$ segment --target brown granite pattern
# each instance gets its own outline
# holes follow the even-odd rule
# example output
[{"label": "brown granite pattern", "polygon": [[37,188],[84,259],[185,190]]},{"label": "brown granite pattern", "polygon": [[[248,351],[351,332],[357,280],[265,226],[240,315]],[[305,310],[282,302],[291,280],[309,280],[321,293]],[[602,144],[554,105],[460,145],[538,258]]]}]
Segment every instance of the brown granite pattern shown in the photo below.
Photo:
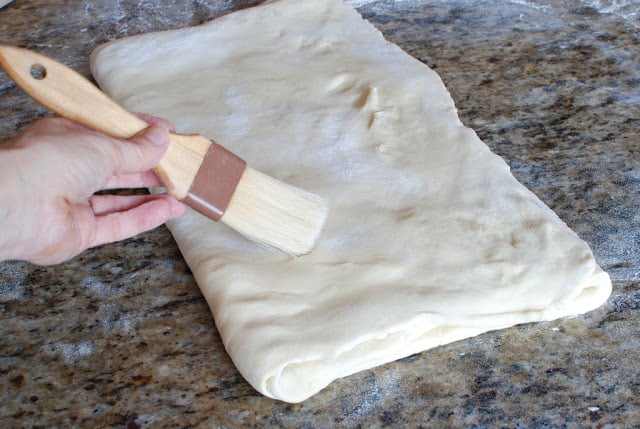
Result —
[{"label": "brown granite pattern", "polygon": [[[91,250],[63,265],[42,268],[19,262],[0,263],[0,427],[110,427],[121,428],[164,427],[514,427],[640,427],[640,159],[640,3],[584,0],[466,1],[363,1],[359,10],[391,40],[439,72],[457,104],[462,120],[511,165],[513,173],[591,244],[598,260],[614,279],[614,293],[606,305],[588,315],[546,323],[519,326],[448,345],[339,380],[303,404],[289,405],[262,397],[243,381],[225,352],[203,298],[167,230],[162,228],[118,244]],[[259,1],[199,0],[158,1],[18,0],[0,11],[0,41],[42,51],[88,75],[87,56],[94,47],[108,39],[149,31],[197,24]],[[0,141],[45,113],[2,74],[0,78]]]}]

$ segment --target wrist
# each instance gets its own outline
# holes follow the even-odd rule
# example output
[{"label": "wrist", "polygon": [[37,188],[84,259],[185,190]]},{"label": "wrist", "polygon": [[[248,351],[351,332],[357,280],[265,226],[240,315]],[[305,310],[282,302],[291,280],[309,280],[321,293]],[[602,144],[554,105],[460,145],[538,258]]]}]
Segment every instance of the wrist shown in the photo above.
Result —
[{"label": "wrist", "polygon": [[21,192],[20,165],[18,159],[18,153],[19,149],[11,149],[2,147],[7,143],[0,144],[0,261],[15,259],[19,258],[18,246],[20,241],[21,232],[21,217],[20,212],[22,208],[23,200],[21,197]]}]

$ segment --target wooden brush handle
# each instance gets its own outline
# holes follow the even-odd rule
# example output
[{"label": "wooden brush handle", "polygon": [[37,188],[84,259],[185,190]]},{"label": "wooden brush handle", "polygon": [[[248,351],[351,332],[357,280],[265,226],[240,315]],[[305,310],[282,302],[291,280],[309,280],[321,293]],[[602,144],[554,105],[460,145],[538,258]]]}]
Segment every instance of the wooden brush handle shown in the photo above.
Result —
[{"label": "wooden brush handle", "polygon": [[[47,57],[25,49],[0,45],[0,64],[10,77],[30,96],[57,114],[114,137],[129,139],[147,128],[149,124],[125,109],[110,98],[84,77],[70,68]],[[177,198],[182,199],[186,196],[201,163],[211,143],[208,139],[197,135],[171,134],[171,143],[168,150],[155,169],[169,193]]]}]

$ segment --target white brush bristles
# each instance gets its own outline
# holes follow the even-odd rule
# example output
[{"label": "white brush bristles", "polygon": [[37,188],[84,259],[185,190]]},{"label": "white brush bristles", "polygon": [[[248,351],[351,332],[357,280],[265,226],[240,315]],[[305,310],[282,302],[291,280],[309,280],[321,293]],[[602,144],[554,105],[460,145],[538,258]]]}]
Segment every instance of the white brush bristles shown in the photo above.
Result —
[{"label": "white brush bristles", "polygon": [[301,255],[309,252],[316,242],[324,224],[328,213],[328,205],[324,198],[284,183],[262,173],[247,167],[229,204],[221,221],[250,239],[279,249],[291,255]]}]

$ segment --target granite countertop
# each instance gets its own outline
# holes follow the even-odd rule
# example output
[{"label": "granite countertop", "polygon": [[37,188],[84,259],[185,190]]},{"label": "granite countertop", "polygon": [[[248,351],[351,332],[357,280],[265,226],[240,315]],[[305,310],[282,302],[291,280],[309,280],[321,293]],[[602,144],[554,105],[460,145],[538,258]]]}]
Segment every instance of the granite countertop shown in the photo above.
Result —
[{"label": "granite countertop", "polygon": [[[497,153],[506,159],[518,179],[530,188],[593,248],[596,258],[613,279],[614,291],[606,305],[584,316],[511,328],[447,345],[341,379],[301,405],[284,404],[261,396],[242,379],[225,352],[204,299],[168,231],[163,227],[123,242],[90,250],[65,264],[45,268],[19,262],[0,262],[0,426],[4,428],[37,427],[379,427],[637,427],[640,421],[640,117],[640,2],[601,0],[460,1],[356,1],[359,11],[391,40],[438,72],[457,103],[461,118]],[[110,39],[149,31],[197,24],[259,1],[200,0],[95,2],[87,0],[16,1],[0,11],[0,42],[31,48],[57,58],[88,76],[88,55],[95,46]],[[9,137],[46,112],[0,74],[0,140]]]}]

